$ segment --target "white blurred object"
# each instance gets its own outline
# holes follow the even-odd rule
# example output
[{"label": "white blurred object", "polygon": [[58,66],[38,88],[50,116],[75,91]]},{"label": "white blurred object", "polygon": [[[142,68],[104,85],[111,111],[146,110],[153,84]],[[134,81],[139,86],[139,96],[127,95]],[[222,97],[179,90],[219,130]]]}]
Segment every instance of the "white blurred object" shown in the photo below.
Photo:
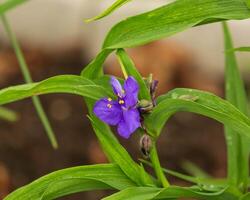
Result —
[{"label": "white blurred object", "polygon": [[[82,20],[95,16],[107,8],[111,4],[110,0],[57,0],[30,0],[8,13],[12,26],[20,39],[32,45],[49,50],[53,51],[77,44],[81,44],[87,51],[89,57],[94,57],[100,49],[104,38],[108,30],[117,22],[129,16],[147,11],[165,4],[171,1],[163,0],[140,0],[132,1],[120,8],[109,16],[98,21],[87,24]],[[197,65],[203,67],[208,73],[217,74],[223,71],[224,60],[223,55],[223,40],[220,23],[196,27],[168,38],[182,44],[192,52],[197,60]],[[250,46],[250,30],[249,28],[250,22],[246,20],[242,21],[236,21],[230,22],[230,27],[233,33],[235,46],[241,46],[246,45]],[[239,58],[241,66],[250,66],[249,54],[245,53],[240,53]],[[3,31],[1,27],[1,32]]]}]

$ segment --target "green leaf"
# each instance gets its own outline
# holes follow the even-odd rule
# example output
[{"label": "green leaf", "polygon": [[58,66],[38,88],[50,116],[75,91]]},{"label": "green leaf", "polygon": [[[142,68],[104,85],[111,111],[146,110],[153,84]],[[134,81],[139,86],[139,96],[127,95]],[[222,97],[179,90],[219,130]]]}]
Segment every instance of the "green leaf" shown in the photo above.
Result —
[{"label": "green leaf", "polygon": [[82,76],[83,76],[90,79],[95,79],[103,75],[103,70],[102,66],[108,56],[113,50],[108,49],[104,49],[97,55],[95,59],[93,59],[91,63],[90,63],[82,70],[81,75]]},{"label": "green leaf", "polygon": [[114,136],[108,127],[97,119],[91,118],[90,117],[92,125],[97,136],[103,148],[103,150],[106,154],[110,161],[115,163],[119,165],[123,172],[132,180],[139,185],[155,185],[153,181],[149,175],[145,172],[144,174],[144,170],[141,166],[134,162],[126,150],[122,147],[118,141]]},{"label": "green leaf", "polygon": [[197,25],[225,20],[230,20],[234,19],[236,20],[250,18],[250,10],[245,0],[179,0],[154,10],[136,16],[130,17],[120,22],[113,27],[108,34],[104,42],[103,47],[105,49],[113,49],[137,46],[166,37],[167,37]]},{"label": "green leaf", "polygon": [[35,200],[40,200],[44,199],[49,200],[59,198],[59,197],[78,192],[95,190],[106,189],[113,189],[122,190],[131,187],[136,186],[120,169],[117,165],[113,164],[100,164],[98,165],[93,165],[77,167],[70,168],[57,171],[40,178],[33,182],[23,187],[22,187],[8,195],[4,200],[26,200],[30,199]]},{"label": "green leaf", "polygon": [[165,95],[160,96],[157,100],[158,100],[158,105],[154,109],[150,115],[146,116],[145,124],[149,132],[152,136],[159,136],[160,133],[165,123],[169,118],[170,116],[179,111],[184,111],[191,112],[203,115],[214,119],[228,126],[241,134],[246,136],[250,139],[250,122],[249,118],[239,111],[238,109],[228,102],[210,93],[192,89],[187,89],[182,88],[178,89],[175,89],[169,92]]},{"label": "green leaf", "polygon": [[18,120],[18,114],[15,112],[9,109],[2,107],[0,107],[0,119],[6,120],[7,121],[14,122]]},{"label": "green leaf", "polygon": [[[240,135],[229,127],[225,125],[225,132],[227,144],[228,160],[228,178],[231,183],[240,187],[244,192],[247,188],[249,172],[249,151],[250,139],[243,135]],[[226,23],[223,23],[224,38],[225,48],[225,83],[226,99],[235,106],[243,113],[248,116],[248,109],[247,105],[248,105],[247,97],[243,82],[238,68],[235,53],[232,51],[230,52],[227,50],[234,49],[230,33]]]},{"label": "green leaf", "polygon": [[191,198],[207,200],[237,200],[239,195],[241,195],[237,192],[232,192],[225,189],[222,190],[217,192],[208,192],[202,191],[198,188],[193,187],[193,188],[182,187],[174,186],[170,186],[170,187],[163,189],[159,188],[139,187],[128,188],[103,199],[104,200],[140,200],[161,199],[169,199],[180,198],[184,197],[187,198]]},{"label": "green leaf", "polygon": [[0,14],[3,14],[7,11],[29,0],[3,0],[2,2],[1,0],[0,7]]},{"label": "green leaf", "polygon": [[227,52],[234,51],[248,52],[250,52],[250,47],[240,47],[236,48],[228,49]]},{"label": "green leaf", "polygon": [[245,2],[248,8],[250,8],[250,0],[245,0]]},{"label": "green leaf", "polygon": [[9,87],[4,89],[0,90],[0,105],[23,99],[32,96],[53,93],[65,93],[74,94],[82,96],[91,98],[96,100],[102,97],[108,96],[113,97],[113,93],[109,93],[102,87],[97,85],[93,82],[87,79],[80,76],[72,75],[61,75],[52,77],[40,82]]},{"label": "green leaf", "polygon": [[97,20],[105,17],[113,12],[117,9],[121,7],[123,5],[131,1],[132,0],[116,0],[110,7],[100,14],[92,18],[86,20],[84,21],[89,22]]},{"label": "green leaf", "polygon": [[132,76],[137,80],[139,85],[140,85],[139,98],[142,99],[146,99],[150,100],[151,96],[150,98],[149,90],[145,82],[140,74],[137,70],[133,62],[127,54],[124,49],[118,49],[116,54],[117,54],[119,61],[124,67],[125,70],[128,75]]}]

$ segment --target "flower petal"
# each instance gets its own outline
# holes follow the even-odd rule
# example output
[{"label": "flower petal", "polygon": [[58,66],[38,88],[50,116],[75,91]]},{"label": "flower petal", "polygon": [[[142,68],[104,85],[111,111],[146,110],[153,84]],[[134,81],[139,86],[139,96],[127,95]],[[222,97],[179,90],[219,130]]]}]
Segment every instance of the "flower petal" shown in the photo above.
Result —
[{"label": "flower petal", "polygon": [[131,76],[129,76],[126,80],[124,84],[125,95],[126,93],[125,99],[124,97],[126,107],[132,107],[136,105],[138,101],[138,96],[139,86],[136,80]]},{"label": "flower petal", "polygon": [[110,125],[116,125],[121,121],[123,117],[122,114],[122,110],[120,106],[117,101],[112,100],[107,98],[103,98],[96,102],[96,103],[94,106],[93,112],[94,112],[96,116],[104,122]]},{"label": "flower petal", "polygon": [[128,109],[130,110],[123,111],[123,120],[120,121],[118,125],[118,131],[119,135],[120,135],[125,138],[129,138],[132,133],[138,128],[141,126],[140,122],[140,118],[139,111],[136,109]]},{"label": "flower petal", "polygon": [[111,78],[110,83],[112,87],[114,92],[119,98],[123,98],[125,96],[124,91],[119,81],[113,76],[111,76]]}]

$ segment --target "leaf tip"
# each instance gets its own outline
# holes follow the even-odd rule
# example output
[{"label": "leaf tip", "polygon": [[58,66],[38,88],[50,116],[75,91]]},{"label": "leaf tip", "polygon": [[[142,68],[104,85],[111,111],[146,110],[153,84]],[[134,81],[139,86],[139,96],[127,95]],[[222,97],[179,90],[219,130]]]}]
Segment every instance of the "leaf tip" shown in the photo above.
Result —
[{"label": "leaf tip", "polygon": [[85,23],[90,23],[96,20],[95,17],[93,18],[89,18],[84,20]]}]

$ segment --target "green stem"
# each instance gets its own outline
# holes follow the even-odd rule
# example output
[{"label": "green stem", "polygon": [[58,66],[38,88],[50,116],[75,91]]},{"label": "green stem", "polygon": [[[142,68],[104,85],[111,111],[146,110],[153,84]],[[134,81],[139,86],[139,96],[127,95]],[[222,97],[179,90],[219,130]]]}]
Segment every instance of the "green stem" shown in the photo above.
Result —
[{"label": "green stem", "polygon": [[122,72],[126,80],[128,77],[128,75],[124,65],[120,57],[118,55],[117,59],[118,57],[118,61],[121,67]]},{"label": "green stem", "polygon": [[[219,179],[207,178],[203,178],[195,176],[191,176],[174,171],[169,169],[163,168],[162,167],[162,171],[167,174],[171,175],[185,181],[196,184],[201,185],[215,185],[225,187],[227,186],[227,180],[225,179]],[[148,161],[141,159],[139,159],[141,162],[151,167],[153,167],[153,165]]]},{"label": "green stem", "polygon": [[[11,42],[12,46],[13,47],[22,72],[24,78],[26,82],[27,83],[31,83],[33,82],[25,60],[24,56],[16,38],[15,34],[12,31],[7,19],[4,15],[1,15],[1,19],[5,30]],[[57,141],[55,136],[48,119],[42,106],[40,101],[38,97],[35,96],[31,98],[42,123],[47,133],[49,139],[53,147],[56,148],[58,147]]]},{"label": "green stem", "polygon": [[160,182],[161,182],[163,187],[166,188],[170,186],[168,185],[170,185],[163,172],[160,164],[159,159],[156,148],[155,143],[154,141],[150,152],[150,158],[154,169],[157,177]]}]

